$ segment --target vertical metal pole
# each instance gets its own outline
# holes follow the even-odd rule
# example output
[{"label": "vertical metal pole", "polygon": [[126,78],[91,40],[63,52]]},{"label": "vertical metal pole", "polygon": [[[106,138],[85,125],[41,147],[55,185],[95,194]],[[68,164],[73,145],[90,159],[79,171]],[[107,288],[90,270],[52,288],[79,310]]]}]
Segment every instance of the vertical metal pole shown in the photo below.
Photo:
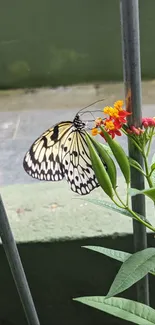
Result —
[{"label": "vertical metal pole", "polygon": [[[137,127],[141,126],[142,111],[141,92],[141,77],[140,54],[139,24],[139,13],[138,0],[120,0],[121,27],[122,35],[123,66],[124,72],[125,91],[126,103],[126,109],[132,113],[128,120],[129,125],[133,125]],[[141,224],[134,220],[133,221],[133,225],[134,247],[135,251],[139,251],[145,249],[147,246],[147,239],[146,228]],[[147,276],[141,280],[137,284],[137,300],[142,303],[149,305],[149,291],[148,278]],[[131,187],[139,189],[144,189],[144,179],[143,175],[139,173],[135,168],[131,168]],[[132,209],[145,217],[145,199],[143,195],[138,195],[132,198]],[[140,153],[129,139],[128,143],[129,149],[129,155],[143,166],[143,162],[142,157]]]},{"label": "vertical metal pole", "polygon": [[29,287],[26,278],[22,264],[20,258],[14,238],[10,227],[5,209],[0,195],[0,236],[2,240],[3,245],[13,277],[20,297],[25,313],[27,320],[29,325],[38,325],[40,324],[38,318],[33,301]]}]

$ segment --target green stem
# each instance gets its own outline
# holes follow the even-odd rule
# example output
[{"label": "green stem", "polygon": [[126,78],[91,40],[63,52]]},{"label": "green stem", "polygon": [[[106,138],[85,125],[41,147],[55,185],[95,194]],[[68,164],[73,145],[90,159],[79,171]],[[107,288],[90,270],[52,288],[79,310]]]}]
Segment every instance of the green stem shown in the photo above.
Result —
[{"label": "green stem", "polygon": [[145,154],[143,157],[144,161],[146,176],[146,178],[150,188],[154,187],[153,186],[153,185],[150,175],[149,168],[148,164],[147,157]]},{"label": "green stem", "polygon": [[147,149],[146,156],[147,158],[148,156],[150,151],[151,141],[152,143],[152,138],[154,134],[154,127],[152,127],[150,134],[150,138]]},{"label": "green stem", "polygon": [[113,204],[114,202],[116,206],[122,209],[126,209],[125,205],[121,206],[117,201],[116,202],[114,198],[112,198]]},{"label": "green stem", "polygon": [[131,139],[134,144],[138,149],[142,154],[142,149],[141,148],[132,136],[133,135],[129,135],[122,127],[121,130],[125,135]]},{"label": "green stem", "polygon": [[126,207],[126,206],[119,196],[119,195],[116,190],[115,188],[115,194],[118,199],[122,205],[122,206],[119,205],[115,202],[114,203],[116,204],[120,207],[125,209]]},{"label": "green stem", "polygon": [[126,210],[132,214],[136,220],[140,222],[145,226],[154,232],[155,232],[155,228],[149,224],[144,220],[140,218],[137,214],[128,207],[126,207]]}]

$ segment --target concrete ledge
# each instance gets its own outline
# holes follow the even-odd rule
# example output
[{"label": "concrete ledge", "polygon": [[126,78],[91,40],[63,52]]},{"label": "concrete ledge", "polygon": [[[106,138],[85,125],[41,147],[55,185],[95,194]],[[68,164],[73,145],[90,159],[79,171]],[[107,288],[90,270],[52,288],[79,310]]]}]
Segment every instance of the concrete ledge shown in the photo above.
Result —
[{"label": "concrete ledge", "polygon": [[[105,98],[104,102],[97,105],[101,108],[106,105],[111,105],[116,100],[124,98],[124,87],[123,82],[115,82],[103,83],[99,82],[97,83],[86,84],[76,85],[72,85],[64,87],[51,88],[29,89],[5,90],[0,90],[0,111],[18,111],[20,112],[24,110],[36,110],[41,109],[42,111],[52,109],[68,109],[77,108],[77,110],[99,99]],[[155,80],[149,81],[142,81],[142,93],[143,105],[154,104],[155,100]]]},{"label": "concrete ledge", "polygon": [[[0,189],[1,193],[13,231],[17,242],[43,241],[74,239],[86,237],[97,237],[117,234],[127,234],[132,233],[132,219],[103,207],[97,206],[85,200],[88,198],[96,198],[101,200],[105,200],[110,203],[110,201],[106,195],[99,189],[94,190],[89,196],[80,196],[71,191],[70,190],[68,184],[64,181],[60,182],[53,182],[45,183],[38,182],[27,184],[6,186]],[[154,208],[152,203],[149,199],[147,202],[148,212],[148,219],[154,224]],[[125,186],[122,176],[118,178],[119,190],[122,197],[124,196]]]}]

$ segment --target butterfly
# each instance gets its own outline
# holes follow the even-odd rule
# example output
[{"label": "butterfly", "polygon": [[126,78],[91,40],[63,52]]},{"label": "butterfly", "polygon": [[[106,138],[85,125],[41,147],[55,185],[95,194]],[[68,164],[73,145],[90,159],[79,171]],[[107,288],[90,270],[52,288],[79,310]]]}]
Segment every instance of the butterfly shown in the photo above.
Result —
[{"label": "butterfly", "polygon": [[77,113],[73,121],[67,121],[61,122],[46,131],[34,142],[25,156],[23,162],[23,166],[25,170],[30,176],[39,180],[50,181],[59,181],[65,178],[70,186],[71,190],[81,195],[89,194],[91,191],[99,186],[98,182],[92,167],[89,151],[85,136],[86,136],[86,123],[82,121],[79,113]]}]

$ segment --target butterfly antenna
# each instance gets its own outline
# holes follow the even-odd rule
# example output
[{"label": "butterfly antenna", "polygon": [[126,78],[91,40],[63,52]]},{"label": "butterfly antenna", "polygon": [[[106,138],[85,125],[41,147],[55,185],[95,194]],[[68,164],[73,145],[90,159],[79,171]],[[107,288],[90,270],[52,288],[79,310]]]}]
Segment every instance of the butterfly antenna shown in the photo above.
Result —
[{"label": "butterfly antenna", "polygon": [[89,111],[85,111],[87,112],[83,112],[81,115],[81,116],[87,113],[91,114],[95,121],[95,115],[94,117],[93,112]]},{"label": "butterfly antenna", "polygon": [[[93,111],[89,110],[91,111],[85,111],[80,114],[80,116],[84,115],[84,114],[88,113],[93,115],[93,113],[100,112],[102,112],[102,110],[98,109],[96,110],[91,110]],[[95,117],[94,116],[94,118],[95,118]]]},{"label": "butterfly antenna", "polygon": [[86,106],[81,109],[80,109],[78,113],[79,113],[85,109],[96,104],[96,103],[101,102],[105,100],[105,98],[98,100]]}]

